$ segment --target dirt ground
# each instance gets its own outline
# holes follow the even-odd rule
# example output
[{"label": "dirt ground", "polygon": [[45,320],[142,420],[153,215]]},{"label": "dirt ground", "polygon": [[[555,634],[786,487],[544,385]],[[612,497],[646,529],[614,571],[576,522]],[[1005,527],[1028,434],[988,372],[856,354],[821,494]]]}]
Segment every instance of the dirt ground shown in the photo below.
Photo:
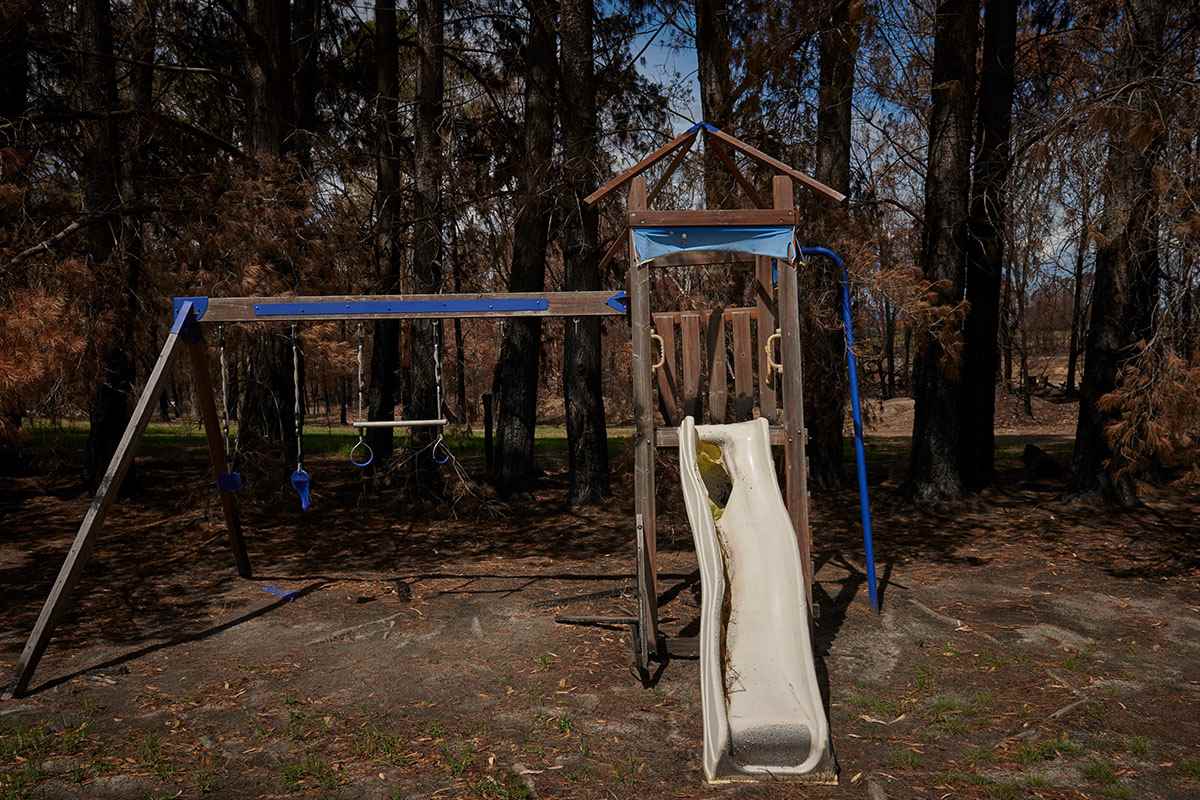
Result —
[{"label": "dirt ground", "polygon": [[[1064,498],[1061,478],[1024,475],[1020,450],[1031,440],[1061,460],[1070,453],[1070,424],[1048,419],[1000,437],[1000,487],[950,508],[916,510],[896,492],[907,448],[900,423],[881,424],[868,446],[884,611],[875,616],[867,603],[855,490],[813,495],[819,661],[841,779],[838,787],[702,785],[698,661],[672,660],[645,689],[630,671],[629,630],[555,624],[556,614],[633,614],[631,484],[627,453],[619,454],[613,501],[601,509],[565,512],[561,450],[544,453],[548,476],[535,496],[506,506],[406,506],[387,490],[370,494],[339,456],[314,460],[316,506],[303,516],[285,491],[261,492],[243,509],[255,579],[236,577],[198,443],[152,451],[140,463],[143,494],[118,506],[27,698],[0,703],[0,798],[574,798],[691,797],[932,798],[1184,798],[1200,796],[1200,565],[1195,553],[1200,496],[1186,486],[1148,489],[1145,509],[1121,515]],[[0,667],[10,672],[87,503],[72,475],[0,479]],[[697,632],[699,586],[689,532],[666,456],[659,480],[662,614],[667,633]]]}]

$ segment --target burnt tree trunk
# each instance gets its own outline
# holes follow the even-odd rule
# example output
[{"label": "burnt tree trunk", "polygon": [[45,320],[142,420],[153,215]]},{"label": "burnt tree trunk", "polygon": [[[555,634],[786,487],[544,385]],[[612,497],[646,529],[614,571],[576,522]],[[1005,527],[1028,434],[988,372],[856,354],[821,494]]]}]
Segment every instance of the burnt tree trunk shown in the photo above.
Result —
[{"label": "burnt tree trunk", "polygon": [[[848,390],[845,335],[841,322],[841,274],[833,262],[822,257],[811,262],[806,273],[813,286],[801,296],[820,298],[821,309],[815,313],[804,313],[805,423],[810,435],[808,481],[820,489],[831,489],[843,484],[843,431]],[[858,45],[858,22],[850,19],[850,0],[834,0],[829,17],[821,27],[816,150],[816,178],[847,196],[850,191],[851,122],[855,62]],[[821,240],[837,244],[837,231],[844,231],[849,221],[844,207],[824,209],[819,218]]]},{"label": "burnt tree trunk", "polygon": [[970,306],[965,320],[961,378],[962,394],[962,426],[959,444],[959,468],[964,486],[975,489],[989,485],[994,479],[996,391],[1000,357],[998,341],[1008,177],[1011,163],[1010,144],[1016,37],[1017,0],[989,0],[986,7],[978,106],[977,141],[972,181],[973,190],[966,255],[966,298]]},{"label": "burnt tree trunk", "polygon": [[78,7],[78,45],[80,53],[80,83],[79,106],[85,117],[80,121],[80,146],[83,156],[81,175],[83,211],[93,219],[86,232],[86,249],[89,265],[96,275],[97,290],[89,310],[99,326],[94,335],[97,381],[89,405],[89,433],[85,449],[84,472],[88,488],[95,492],[130,418],[132,393],[136,374],[134,324],[136,296],[139,275],[120,247],[123,232],[121,134],[115,113],[119,105],[113,44],[112,15],[109,0],[83,0]]},{"label": "burnt tree trunk", "polygon": [[1164,0],[1142,0],[1130,4],[1111,77],[1115,87],[1124,87],[1117,99],[1126,104],[1110,137],[1102,186],[1104,202],[1099,222],[1090,321],[1085,344],[1085,358],[1073,466],[1072,488],[1079,492],[1100,492],[1107,501],[1126,507],[1138,504],[1136,483],[1119,454],[1111,450],[1105,428],[1120,419],[1119,409],[1101,409],[1101,398],[1118,388],[1117,377],[1122,363],[1138,354],[1140,344],[1151,339],[1160,278],[1156,213],[1161,198],[1155,173],[1167,135],[1163,117],[1171,108],[1163,102],[1155,83],[1163,68],[1167,9]]},{"label": "burnt tree trunk", "polygon": [[[965,235],[969,209],[970,160],[975,92],[978,0],[941,0],[936,11],[929,125],[929,145],[925,189],[925,218],[923,227],[922,264],[925,277],[933,283],[937,303],[945,307],[957,304],[963,296]],[[916,500],[935,501],[959,496],[963,487],[958,464],[962,417],[960,407],[960,363],[933,329],[921,332],[914,357],[914,385],[915,413],[909,485]],[[945,336],[958,336],[958,329],[939,331]]]},{"label": "burnt tree trunk", "polygon": [[1091,223],[1090,216],[1090,193],[1086,187],[1081,193],[1080,230],[1077,243],[1073,273],[1073,293],[1072,312],[1065,391],[1067,397],[1075,395],[1078,364],[1078,357],[1081,351],[1080,340],[1083,334],[1085,316],[1084,297],[1084,283],[1086,258],[1090,243],[1089,227]]},{"label": "burnt tree trunk", "polygon": [[32,0],[23,0],[6,4],[0,9],[0,75],[4,76],[0,83],[0,123],[5,123],[0,140],[14,146],[18,144],[14,125],[25,112],[29,90],[30,71],[29,58],[29,18],[32,12]]},{"label": "burnt tree trunk", "polygon": [[[734,99],[733,78],[733,56],[730,32],[729,8],[726,0],[695,0],[694,8],[696,31],[695,41],[697,53],[699,89],[702,115],[705,120],[724,130],[732,124]],[[706,206],[711,209],[721,208],[728,204],[735,204],[735,181],[706,142],[703,165]]]},{"label": "burnt tree trunk", "polygon": [[[378,0],[376,8],[375,43],[377,66],[377,209],[379,266],[373,288],[378,294],[399,293],[403,253],[400,180],[400,140],[402,133],[399,106],[399,51],[395,0]],[[397,394],[396,376],[399,363],[400,320],[378,320],[373,323],[368,399],[368,419],[373,420],[393,420]],[[365,436],[379,466],[386,465],[393,452],[393,428],[367,428]]]},{"label": "burnt tree trunk", "polygon": [[[564,235],[565,287],[570,292],[602,289],[599,272],[599,212],[582,201],[598,184],[597,167],[598,143],[593,45],[593,0],[562,0],[560,11],[562,106],[568,112],[561,115],[565,142],[566,218]],[[563,379],[570,480],[568,502],[573,505],[598,502],[609,493],[608,451],[601,369],[601,318],[591,316],[564,321]]]},{"label": "burnt tree trunk", "polygon": [[[548,0],[529,0],[530,26],[525,53],[525,169],[522,175],[522,196],[514,227],[509,291],[518,292],[541,291],[545,287],[546,253],[551,202],[547,188],[554,140],[555,94],[555,36],[553,16]],[[535,317],[509,319],[504,322],[500,355],[496,370],[498,420],[495,447],[495,479],[498,492],[503,496],[525,491],[535,474],[534,449],[541,336],[541,319]]]},{"label": "burnt tree trunk", "polygon": [[[245,48],[248,143],[261,169],[270,169],[287,153],[288,133],[294,127],[292,75],[290,6],[288,0],[249,0]],[[295,460],[295,420],[292,412],[298,387],[294,386],[291,345],[287,333],[278,329],[269,329],[244,338],[241,395],[239,399],[239,445],[245,450],[254,450],[266,445],[277,450],[284,464]],[[263,259],[284,283],[294,282],[289,263],[279,263],[264,254]]]},{"label": "burnt tree trunk", "polygon": [[317,96],[320,81],[319,58],[321,34],[321,0],[298,0],[294,3],[295,17],[295,35],[293,60],[296,65],[295,78],[295,125],[293,150],[306,175],[312,171],[314,138],[319,125],[317,105]]},{"label": "burnt tree trunk", "polygon": [[[444,256],[442,190],[444,154],[439,128],[443,116],[444,94],[444,0],[417,0],[417,74],[415,126],[415,171],[413,193],[413,288],[415,293],[436,293],[441,290]],[[411,324],[411,365],[408,409],[413,419],[441,418],[439,376],[442,355],[441,320],[413,320]],[[429,446],[437,432],[434,428],[415,428],[411,439],[420,452],[413,461],[417,488],[440,490],[441,480]]]}]

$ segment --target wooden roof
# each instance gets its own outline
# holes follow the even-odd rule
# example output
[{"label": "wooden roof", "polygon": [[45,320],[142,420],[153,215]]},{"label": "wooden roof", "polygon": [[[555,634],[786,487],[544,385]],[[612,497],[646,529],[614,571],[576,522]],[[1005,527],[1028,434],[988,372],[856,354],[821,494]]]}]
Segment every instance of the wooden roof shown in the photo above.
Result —
[{"label": "wooden roof", "polygon": [[[837,203],[845,201],[845,195],[810,176],[791,167],[733,136],[722,131],[710,123],[701,121],[653,151],[632,166],[616,175],[583,200],[592,206],[613,191],[622,186],[660,161],[670,156],[675,156],[672,169],[693,145],[701,130],[706,135],[706,143],[712,146],[712,139],[719,141],[721,145],[737,150],[752,159],[773,169],[778,173],[786,175],[816,191]],[[718,150],[719,156],[741,185],[753,196],[758,194],[732,162],[722,151]]]}]

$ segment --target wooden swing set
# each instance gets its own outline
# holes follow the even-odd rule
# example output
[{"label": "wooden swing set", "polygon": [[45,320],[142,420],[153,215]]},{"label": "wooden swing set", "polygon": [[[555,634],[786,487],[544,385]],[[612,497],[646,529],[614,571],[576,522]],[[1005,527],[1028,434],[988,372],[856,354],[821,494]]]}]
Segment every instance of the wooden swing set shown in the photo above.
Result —
[{"label": "wooden swing set", "polygon": [[[105,517],[114,502],[173,364],[184,350],[191,364],[198,408],[205,432],[213,477],[238,575],[250,579],[252,570],[242,530],[236,489],[227,479],[227,445],[210,375],[206,326],[251,322],[299,323],[318,320],[351,320],[627,316],[631,325],[633,402],[635,417],[635,527],[638,616],[633,622],[634,665],[645,678],[651,663],[693,650],[694,642],[666,639],[659,630],[655,509],[655,449],[678,447],[677,425],[685,414],[713,424],[762,416],[769,420],[771,444],[782,447],[786,504],[798,539],[806,586],[811,587],[812,572],[797,269],[804,251],[793,247],[797,216],[792,189],[796,181],[839,203],[844,195],[706,123],[698,123],[600,187],[584,201],[593,205],[618,188],[628,185],[626,229],[602,257],[602,269],[625,245],[628,249],[628,291],[280,297],[179,297],[173,301],[173,325],[21,655],[5,698],[24,694],[89,559]],[[756,306],[699,311],[651,309],[651,267],[713,265],[753,268]],[[733,210],[654,210],[649,208],[700,134],[758,208]],[[785,231],[788,256],[774,257],[738,249],[736,242],[762,231]],[[875,603],[875,588],[852,347],[850,360],[871,597]],[[770,206],[735,164],[735,151],[774,171]],[[643,253],[647,235],[665,236],[678,244],[662,254]],[[669,156],[670,161],[651,190],[642,173]],[[712,234],[735,234],[721,247],[706,248]],[[406,426],[413,423],[359,420],[359,428],[374,425]],[[416,421],[423,425],[444,425],[440,420]]]}]

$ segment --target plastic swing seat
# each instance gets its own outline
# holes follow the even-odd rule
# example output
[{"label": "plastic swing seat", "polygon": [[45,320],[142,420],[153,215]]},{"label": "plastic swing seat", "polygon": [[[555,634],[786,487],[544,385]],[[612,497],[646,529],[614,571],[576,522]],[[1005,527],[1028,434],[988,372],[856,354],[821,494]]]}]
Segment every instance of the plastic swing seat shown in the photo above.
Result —
[{"label": "plastic swing seat", "polygon": [[222,472],[217,479],[217,485],[220,491],[230,493],[235,493],[239,491],[243,488],[243,480],[240,473],[235,472]]},{"label": "plastic swing seat", "polygon": [[310,483],[310,477],[308,472],[301,467],[298,467],[292,474],[290,480],[292,487],[300,498],[302,511],[307,511],[311,506]]}]

